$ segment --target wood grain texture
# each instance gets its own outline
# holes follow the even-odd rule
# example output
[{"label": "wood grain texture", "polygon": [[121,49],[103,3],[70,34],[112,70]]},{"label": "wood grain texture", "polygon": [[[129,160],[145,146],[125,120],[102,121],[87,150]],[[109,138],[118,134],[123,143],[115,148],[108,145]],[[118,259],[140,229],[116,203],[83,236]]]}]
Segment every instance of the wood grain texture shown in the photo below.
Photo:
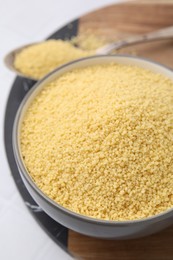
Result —
[{"label": "wood grain texture", "polygon": [[72,252],[77,259],[94,260],[173,260],[173,226],[159,233],[143,238],[131,240],[105,240],[88,237],[69,230],[69,238],[68,242],[70,251]]},{"label": "wood grain texture", "polygon": [[[79,34],[83,34],[87,31],[104,37],[108,40],[116,40],[124,38],[131,35],[145,33],[168,26],[173,25],[173,0],[155,0],[151,1],[145,0],[123,3],[122,4],[109,6],[86,15],[80,19],[79,28]],[[82,259],[107,260],[111,259],[124,260],[173,260],[173,227],[154,235],[144,238],[128,241],[123,241],[103,240],[89,237],[78,234],[72,231],[69,231],[69,237],[68,241],[69,249],[77,258]],[[173,68],[173,40],[162,42],[156,42],[138,45],[138,46],[126,48],[121,50],[120,53],[134,53],[139,56],[152,59]]]},{"label": "wood grain texture", "polygon": [[[88,14],[84,16],[80,19],[79,28],[79,34],[84,34],[88,31],[96,35],[101,36],[105,38],[109,41],[114,41],[125,38],[132,35],[145,33],[165,27],[173,25],[173,0],[167,0],[165,1],[157,0],[151,1],[145,0],[133,2],[131,1],[117,5],[112,5]],[[132,53],[139,56],[152,59],[156,61],[164,64],[173,68],[173,40],[170,41],[150,43],[138,45],[131,47],[122,49],[119,53]]]}]

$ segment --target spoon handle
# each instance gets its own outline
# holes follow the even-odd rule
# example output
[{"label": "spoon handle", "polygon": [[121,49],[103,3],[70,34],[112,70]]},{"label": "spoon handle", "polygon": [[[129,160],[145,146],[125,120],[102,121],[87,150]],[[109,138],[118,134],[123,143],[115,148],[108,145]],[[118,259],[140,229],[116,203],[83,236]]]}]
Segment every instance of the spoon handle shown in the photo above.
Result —
[{"label": "spoon handle", "polygon": [[140,35],[136,35],[123,40],[118,41],[113,43],[108,44],[98,49],[97,49],[96,53],[99,54],[108,54],[112,52],[114,50],[120,49],[124,47],[141,43],[150,42],[148,41],[164,40],[173,38],[173,26],[169,26],[171,27],[168,27],[155,31],[145,34]]}]

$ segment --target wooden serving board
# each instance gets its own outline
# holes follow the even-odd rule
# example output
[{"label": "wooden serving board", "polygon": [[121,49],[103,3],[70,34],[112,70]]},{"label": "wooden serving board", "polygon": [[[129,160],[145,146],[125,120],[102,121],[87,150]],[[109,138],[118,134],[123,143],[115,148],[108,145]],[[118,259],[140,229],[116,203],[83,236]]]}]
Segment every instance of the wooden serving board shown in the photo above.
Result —
[{"label": "wooden serving board", "polygon": [[[142,34],[165,27],[173,25],[173,0],[167,0],[163,1],[155,0],[141,1],[139,0],[134,2],[130,1],[121,4],[113,5],[109,6],[91,13],[82,17],[79,21],[79,30],[78,34],[85,34],[86,31],[90,31],[99,36],[102,36],[106,38],[111,41],[115,41],[121,39],[137,34]],[[142,44],[122,49],[119,53],[133,53],[139,56],[149,58],[172,67],[173,67],[173,40],[166,41],[160,41],[149,43]]]},{"label": "wooden serving board", "polygon": [[[79,19],[78,24],[78,34],[83,34],[87,31],[94,33],[95,35],[102,36],[109,40],[116,40],[124,38],[131,35],[144,33],[168,26],[173,25],[173,0],[154,0],[146,1],[140,0],[134,2],[130,1],[115,5],[112,5],[88,14]],[[68,237],[68,250],[79,259],[92,259],[107,260],[111,259],[124,260],[173,260],[173,226],[155,235],[147,237],[133,240],[121,241],[105,240],[93,238],[78,234],[69,230]],[[154,60],[172,68],[173,68],[173,40],[168,40],[166,41],[143,44],[133,47],[123,49],[119,52],[128,54],[133,52],[136,55]]]}]

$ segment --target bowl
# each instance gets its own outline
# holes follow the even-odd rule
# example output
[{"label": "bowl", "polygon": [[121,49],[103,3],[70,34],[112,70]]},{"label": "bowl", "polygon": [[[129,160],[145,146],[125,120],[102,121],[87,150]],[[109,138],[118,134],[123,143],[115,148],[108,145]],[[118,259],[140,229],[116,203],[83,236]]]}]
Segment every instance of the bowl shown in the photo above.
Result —
[{"label": "bowl", "polygon": [[73,69],[98,64],[104,64],[112,62],[120,64],[135,65],[164,75],[173,80],[173,73],[170,69],[151,61],[136,57],[120,55],[109,55],[105,56],[94,56],[77,60],[59,67],[39,81],[28,93],[21,104],[16,115],[13,130],[13,136],[12,140],[14,153],[17,166],[23,181],[27,189],[33,198],[44,211],[57,222],[77,232],[90,236],[109,239],[128,239],[135,238],[151,234],[163,229],[172,224],[173,224],[173,208],[163,212],[157,215],[142,219],[129,221],[111,221],[95,219],[93,218],[78,214],[69,210],[58,204],[43,193],[36,185],[28,173],[22,158],[20,147],[20,131],[21,125],[25,112],[33,99],[46,84],[65,73]]}]

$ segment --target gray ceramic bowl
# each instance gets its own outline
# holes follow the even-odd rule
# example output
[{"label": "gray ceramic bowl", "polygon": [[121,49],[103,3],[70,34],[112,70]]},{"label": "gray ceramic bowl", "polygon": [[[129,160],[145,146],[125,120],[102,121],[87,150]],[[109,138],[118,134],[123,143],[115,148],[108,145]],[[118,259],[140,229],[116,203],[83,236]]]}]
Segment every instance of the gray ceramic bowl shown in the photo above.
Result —
[{"label": "gray ceramic bowl", "polygon": [[15,119],[13,134],[13,148],[17,165],[22,178],[29,192],[34,199],[41,207],[45,212],[55,220],[68,228],[83,234],[95,237],[114,239],[128,239],[148,235],[163,229],[173,223],[173,209],[171,209],[155,216],[140,220],[128,221],[110,221],[94,219],[75,213],[63,207],[52,200],[41,191],[32,180],[28,172],[27,171],[22,158],[20,150],[20,144],[19,140],[21,123],[26,110],[33,99],[46,84],[64,73],[72,69],[95,64],[103,64],[111,62],[122,64],[136,65],[159,73],[165,75],[173,80],[173,72],[169,69],[159,64],[150,61],[135,57],[127,56],[120,56],[116,55],[114,56],[96,56],[74,61],[56,69],[36,84],[29,92],[24,99],[19,109]]}]

